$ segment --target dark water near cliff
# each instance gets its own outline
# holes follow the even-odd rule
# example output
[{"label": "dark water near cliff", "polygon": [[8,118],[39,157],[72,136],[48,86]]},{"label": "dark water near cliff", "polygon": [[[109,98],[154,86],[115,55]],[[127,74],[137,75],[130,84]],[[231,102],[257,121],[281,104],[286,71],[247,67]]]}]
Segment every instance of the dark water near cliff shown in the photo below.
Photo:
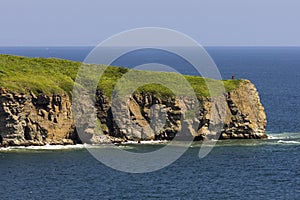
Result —
[{"label": "dark water near cliff", "polygon": [[[97,161],[85,149],[53,150],[0,150],[0,185],[1,199],[45,199],[169,199],[300,199],[300,106],[300,47],[210,47],[206,49],[215,61],[224,79],[229,79],[234,72],[236,78],[243,78],[251,80],[257,87],[267,114],[268,122],[267,130],[273,139],[262,141],[224,141],[218,144],[208,156],[203,159],[198,158],[199,149],[196,144],[185,153],[181,158],[171,165],[159,171],[146,174],[127,174],[110,169]],[[57,57],[74,60],[82,61],[92,48],[88,47],[69,48],[65,47],[33,47],[29,48],[13,47],[0,47],[0,53],[45,57]],[[132,147],[138,151],[155,150],[157,146],[140,145]],[[190,74],[194,74],[193,70],[182,67],[180,72]],[[129,65],[133,63],[132,59],[127,59],[125,64]],[[167,56],[160,58],[168,60]]]}]

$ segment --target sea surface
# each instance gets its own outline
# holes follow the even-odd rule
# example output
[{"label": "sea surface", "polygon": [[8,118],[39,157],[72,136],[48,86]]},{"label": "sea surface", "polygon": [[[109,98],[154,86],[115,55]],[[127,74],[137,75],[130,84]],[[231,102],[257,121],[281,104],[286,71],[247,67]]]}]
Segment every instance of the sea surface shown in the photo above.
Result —
[{"label": "sea surface", "polygon": [[[229,80],[234,73],[235,78],[250,79],[256,86],[266,111],[268,123],[267,128],[269,139],[265,140],[251,140],[219,141],[210,153],[205,158],[199,159],[198,154],[202,143],[193,143],[184,155],[172,164],[165,168],[154,172],[141,174],[133,174],[117,171],[106,166],[94,158],[83,146],[67,147],[62,146],[37,148],[12,148],[0,149],[0,189],[1,199],[300,199],[300,64],[300,47],[206,47],[206,49],[215,62],[223,78]],[[55,57],[79,61],[83,61],[93,47],[0,47],[0,53],[36,57]],[[195,75],[195,70],[170,56],[156,52],[151,53],[158,61],[176,67],[177,71],[186,74]],[[122,148],[137,152],[154,151],[165,144],[126,144]],[[130,56],[119,60],[113,64],[127,67],[131,67],[137,64],[137,60]],[[148,52],[137,52],[136,56],[140,58]]]}]

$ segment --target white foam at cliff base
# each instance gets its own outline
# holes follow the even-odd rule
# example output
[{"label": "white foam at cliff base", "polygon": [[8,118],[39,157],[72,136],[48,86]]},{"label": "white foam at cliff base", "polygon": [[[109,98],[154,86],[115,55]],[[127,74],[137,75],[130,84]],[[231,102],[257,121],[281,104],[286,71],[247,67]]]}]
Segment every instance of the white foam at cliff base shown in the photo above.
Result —
[{"label": "white foam at cliff base", "polygon": [[300,142],[298,141],[289,141],[279,140],[278,143],[287,144],[300,144]]},{"label": "white foam at cliff base", "polygon": [[169,141],[163,140],[150,140],[148,141],[139,141],[141,142],[135,141],[131,141],[123,142],[120,144],[164,144],[168,142]]},{"label": "white foam at cliff base", "polygon": [[53,145],[35,146],[14,146],[10,147],[0,148],[1,151],[20,150],[53,150],[70,149],[78,149],[85,148],[85,145],[83,144],[78,144],[74,145]]},{"label": "white foam at cliff base", "polygon": [[300,138],[300,133],[292,132],[287,132],[285,133],[267,133],[268,137],[268,139],[272,139],[276,140],[276,139],[280,140],[285,139],[291,139]]}]

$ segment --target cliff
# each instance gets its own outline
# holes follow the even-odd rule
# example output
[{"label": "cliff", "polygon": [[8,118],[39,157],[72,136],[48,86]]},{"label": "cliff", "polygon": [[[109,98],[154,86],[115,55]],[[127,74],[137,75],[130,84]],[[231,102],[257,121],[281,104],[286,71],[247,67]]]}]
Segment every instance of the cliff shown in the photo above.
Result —
[{"label": "cliff", "polygon": [[0,141],[2,146],[22,146],[35,145],[56,144],[73,144],[77,140],[75,135],[71,107],[71,102],[67,96],[54,95],[52,96],[42,95],[35,96],[32,92],[30,95],[17,93],[9,92],[2,88],[0,92]]},{"label": "cliff", "polygon": [[[34,59],[12,56],[0,56],[0,146],[20,146],[54,144],[72,144],[84,142],[93,143],[121,142],[131,140],[172,140],[182,127],[188,128],[184,131],[193,136],[195,140],[212,139],[254,139],[265,138],[266,116],[257,91],[254,85],[249,80],[230,80],[224,83],[227,92],[215,98],[205,95],[206,91],[202,88],[203,80],[199,77],[188,77],[197,94],[199,105],[187,97],[183,97],[179,100],[169,95],[161,95],[143,90],[130,95],[128,105],[120,104],[115,109],[117,113],[112,113],[112,104],[109,93],[114,86],[113,81],[127,71],[123,68],[110,68],[105,81],[106,85],[100,85],[97,91],[95,104],[96,114],[100,122],[98,125],[77,127],[84,133],[78,135],[74,123],[70,94],[73,83],[80,63],[54,59]],[[215,106],[217,111],[221,112],[215,102],[223,100],[226,102],[224,106],[225,115],[224,123],[219,123],[210,113]],[[195,106],[198,108],[196,115],[191,115],[181,122],[181,116],[190,114],[184,111]],[[211,127],[221,125],[221,132],[215,133]],[[40,76],[42,84],[35,84],[36,74]],[[26,81],[22,80],[15,81],[15,76],[22,77],[27,77]],[[89,121],[84,116],[80,119],[85,123]],[[120,113],[125,108],[129,113]],[[132,121],[136,128],[130,128]],[[34,70],[38,70],[38,73],[30,74]],[[55,70],[48,70],[49,66]],[[115,119],[115,115],[122,117]],[[150,119],[157,119],[155,123]],[[101,127],[101,131],[95,131]],[[48,80],[43,82],[43,78]]]},{"label": "cliff", "polygon": [[[41,95],[13,93],[2,88],[0,92],[0,138],[1,146],[20,146],[54,144],[69,144],[80,143],[80,138],[87,142],[120,142],[130,140],[169,140],[173,138],[180,128],[180,116],[184,113],[179,109],[183,107],[175,98],[163,98],[148,94],[136,94],[131,97],[128,104],[131,118],[141,129],[128,131],[126,124],[128,119],[123,118],[124,127],[119,127],[112,116],[111,101],[99,91],[97,94],[97,116],[102,125],[103,135],[98,135],[88,127],[85,131],[86,137],[78,137],[76,132],[72,115],[71,101],[67,95]],[[227,103],[226,108],[226,119],[219,139],[254,139],[265,138],[266,115],[260,101],[256,88],[250,81],[245,80],[240,83],[238,88],[224,95]],[[210,123],[210,111],[212,106],[211,99],[206,97],[201,97],[199,100],[201,109],[196,117],[192,119],[191,128],[196,129],[192,133],[196,140],[201,140],[205,138],[214,138],[214,135],[209,130],[208,124]],[[157,131],[152,134],[146,134],[142,127],[150,125],[150,109],[158,120],[160,115],[165,114],[165,123],[160,127],[151,127]],[[188,99],[183,99],[185,106],[192,106]]]}]

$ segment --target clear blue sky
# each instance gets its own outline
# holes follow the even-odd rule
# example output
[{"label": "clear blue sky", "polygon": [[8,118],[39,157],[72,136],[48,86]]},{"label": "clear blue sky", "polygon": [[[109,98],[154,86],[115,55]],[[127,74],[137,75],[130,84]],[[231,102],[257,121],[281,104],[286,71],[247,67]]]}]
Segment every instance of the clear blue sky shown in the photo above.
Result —
[{"label": "clear blue sky", "polygon": [[51,0],[0,0],[0,46],[8,46],[23,45],[28,46],[67,45],[96,45],[103,40],[112,35],[125,30],[140,27],[151,26],[175,29],[190,36],[203,45],[250,45],[254,46],[263,45],[267,46],[271,45],[288,46],[286,45],[300,46],[300,0],[294,0],[172,0]]}]

